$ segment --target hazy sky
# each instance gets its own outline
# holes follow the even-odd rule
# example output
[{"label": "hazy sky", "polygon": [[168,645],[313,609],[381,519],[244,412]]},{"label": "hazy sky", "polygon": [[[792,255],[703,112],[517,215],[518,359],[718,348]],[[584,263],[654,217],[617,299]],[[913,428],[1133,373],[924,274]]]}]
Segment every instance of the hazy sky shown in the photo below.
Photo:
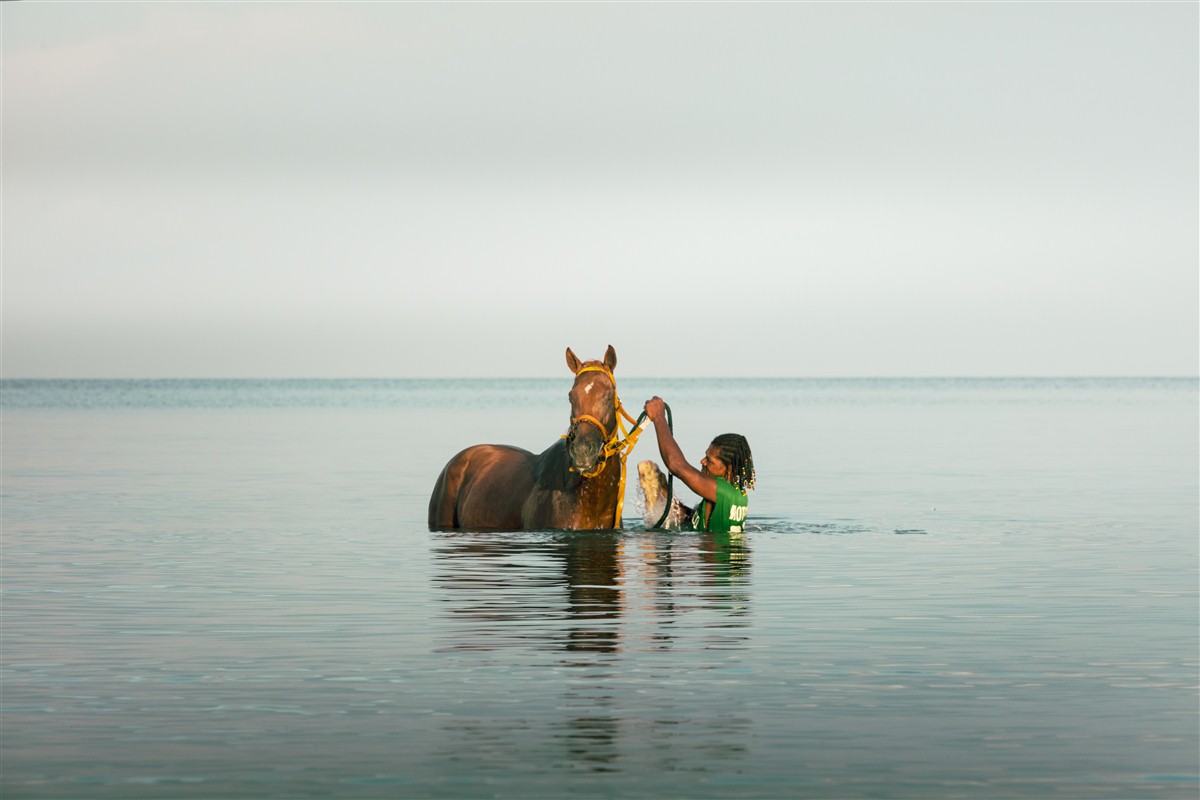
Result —
[{"label": "hazy sky", "polygon": [[590,358],[615,345],[621,374],[638,376],[1195,375],[1200,371],[1200,7],[1197,3],[57,3],[1,3],[3,126],[3,376],[8,377],[277,377],[564,376],[566,346]]}]

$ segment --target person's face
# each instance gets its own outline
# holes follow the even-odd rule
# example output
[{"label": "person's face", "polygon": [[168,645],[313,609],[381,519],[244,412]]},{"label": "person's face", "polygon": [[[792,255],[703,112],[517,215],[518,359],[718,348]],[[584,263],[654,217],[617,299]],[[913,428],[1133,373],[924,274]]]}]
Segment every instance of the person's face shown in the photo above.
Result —
[{"label": "person's face", "polygon": [[718,449],[710,445],[701,461],[701,467],[703,472],[713,477],[720,477],[727,478],[728,466],[720,458]]}]

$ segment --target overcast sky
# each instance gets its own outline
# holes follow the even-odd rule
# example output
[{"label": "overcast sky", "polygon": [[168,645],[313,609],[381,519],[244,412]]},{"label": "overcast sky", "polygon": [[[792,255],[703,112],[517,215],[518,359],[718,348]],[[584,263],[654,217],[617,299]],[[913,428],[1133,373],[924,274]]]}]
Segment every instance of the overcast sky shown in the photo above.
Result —
[{"label": "overcast sky", "polygon": [[586,359],[613,343],[626,376],[1197,375],[1200,358],[1200,7],[1197,3],[54,3],[0,3],[3,53],[3,376],[8,377],[320,377],[561,376],[567,346]]}]

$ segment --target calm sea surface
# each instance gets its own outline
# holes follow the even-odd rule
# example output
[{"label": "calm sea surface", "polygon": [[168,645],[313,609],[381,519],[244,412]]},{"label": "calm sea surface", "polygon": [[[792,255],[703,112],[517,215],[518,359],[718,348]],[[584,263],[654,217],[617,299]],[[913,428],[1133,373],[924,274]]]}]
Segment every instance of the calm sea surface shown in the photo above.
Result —
[{"label": "calm sea surface", "polygon": [[[1188,798],[1200,794],[1200,603],[1200,407],[1197,380],[621,380],[621,396],[635,413],[652,393],[671,403],[677,436],[694,463],[715,433],[742,431],[753,446],[759,476],[744,547],[697,535],[646,532],[631,478],[622,532],[432,533],[426,529],[426,500],[441,466],[464,445],[498,441],[541,451],[566,429],[568,381],[3,381],[3,620],[0,797],[16,798]],[[630,459],[660,459],[648,435]]]}]

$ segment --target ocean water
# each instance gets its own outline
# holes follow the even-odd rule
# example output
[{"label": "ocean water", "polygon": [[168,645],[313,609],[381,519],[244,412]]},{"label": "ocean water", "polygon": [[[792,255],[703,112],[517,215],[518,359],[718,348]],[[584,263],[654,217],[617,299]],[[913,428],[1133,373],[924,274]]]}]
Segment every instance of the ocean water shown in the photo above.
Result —
[{"label": "ocean water", "polygon": [[694,462],[715,433],[740,431],[751,441],[760,479],[741,546],[701,535],[648,532],[638,514],[634,462],[658,456],[649,435],[633,451],[623,530],[611,532],[429,533],[427,498],[442,464],[465,445],[500,441],[540,451],[567,428],[567,381],[3,381],[0,797],[15,798],[1196,798],[1200,792],[1200,569],[1200,396],[1196,379],[947,380],[620,380],[620,394],[634,414],[652,393],[671,404],[677,437]]}]

